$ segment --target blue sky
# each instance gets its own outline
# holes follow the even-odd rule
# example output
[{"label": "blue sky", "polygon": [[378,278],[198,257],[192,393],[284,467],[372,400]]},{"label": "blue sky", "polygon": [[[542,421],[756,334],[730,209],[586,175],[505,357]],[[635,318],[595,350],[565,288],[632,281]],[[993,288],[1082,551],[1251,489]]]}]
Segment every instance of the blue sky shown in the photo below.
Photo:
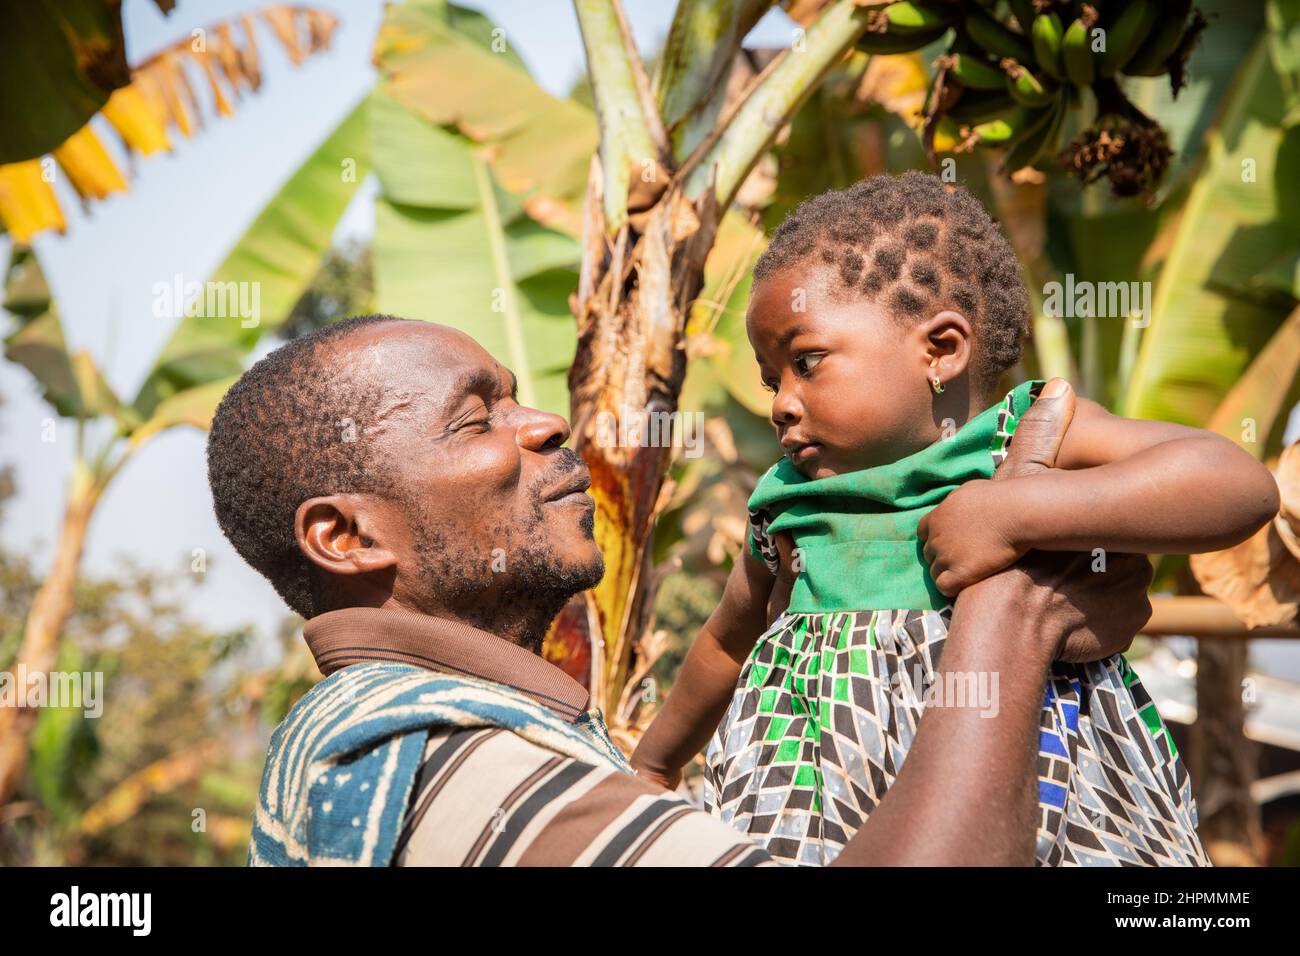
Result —
[{"label": "blue sky", "polygon": [[[374,82],[370,51],[383,9],[377,0],[316,0],[314,5],[334,10],[341,20],[332,49],[295,69],[265,28],[258,35],[265,80],[262,90],[238,103],[235,118],[223,120],[208,112],[207,128],[192,141],[181,141],[175,153],[135,161],[128,194],[115,196],[83,213],[67,185],[56,185],[70,219],[67,234],[40,237],[36,245],[72,347],[89,349],[119,394],[132,396],[175,324],[152,316],[152,286],[181,272],[188,280],[209,276],[267,200]],[[212,516],[203,457],[204,435],[192,429],[174,429],[153,440],[117,477],[93,520],[84,567],[98,575],[120,575],[126,561],[148,567],[188,570],[194,549],[204,549],[208,567],[203,586],[194,591],[191,607],[218,627],[252,622],[269,629],[287,612],[268,584],[240,561],[224,540]],[[32,554],[44,569],[57,536],[75,434],[68,422],[59,420],[56,442],[41,442],[42,423],[51,415],[24,369],[0,362],[0,419],[1,461],[15,465],[19,493],[7,510],[2,532],[6,546]],[[492,17],[544,88],[563,96],[584,67],[581,40],[570,0],[460,0]],[[210,24],[261,6],[246,0],[182,0],[168,17],[161,15],[152,0],[124,0],[124,21],[129,60],[134,63]],[[641,50],[651,52],[666,35],[674,4],[658,0],[625,0],[625,9]],[[788,42],[790,22],[777,10],[756,28],[753,38],[771,46]],[[346,214],[339,233],[364,234],[370,230],[371,212],[363,199]],[[108,131],[102,138],[113,148],[117,137]]]}]

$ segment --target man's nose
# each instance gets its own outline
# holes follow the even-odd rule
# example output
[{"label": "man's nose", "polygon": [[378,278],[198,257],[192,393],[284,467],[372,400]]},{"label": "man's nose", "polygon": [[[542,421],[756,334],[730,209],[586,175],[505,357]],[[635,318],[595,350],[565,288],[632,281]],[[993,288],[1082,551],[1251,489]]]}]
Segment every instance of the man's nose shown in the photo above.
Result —
[{"label": "man's nose", "polygon": [[523,420],[517,429],[516,438],[518,444],[527,450],[538,451],[560,447],[568,440],[570,433],[569,425],[564,417],[536,409],[522,409]]}]

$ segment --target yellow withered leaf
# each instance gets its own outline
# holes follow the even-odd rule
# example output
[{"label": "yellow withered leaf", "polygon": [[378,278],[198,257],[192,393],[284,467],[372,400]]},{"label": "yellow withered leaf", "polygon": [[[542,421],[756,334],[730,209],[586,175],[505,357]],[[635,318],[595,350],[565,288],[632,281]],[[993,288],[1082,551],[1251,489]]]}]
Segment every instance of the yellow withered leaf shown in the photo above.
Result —
[{"label": "yellow withered leaf", "polygon": [[127,185],[120,171],[92,128],[88,125],[77,131],[52,153],[73,186],[82,198],[102,199],[113,193],[126,191]]},{"label": "yellow withered leaf", "polygon": [[27,243],[38,232],[53,229],[61,233],[66,230],[66,223],[51,184],[42,174],[49,160],[34,159],[18,163],[0,166],[0,220],[16,242]]},{"label": "yellow withered leaf", "polygon": [[243,73],[238,49],[235,45],[230,23],[221,23],[216,29],[218,42],[215,47],[215,54],[219,61],[223,72],[237,98],[242,86],[249,82]]},{"label": "yellow withered leaf", "polygon": [[[339,19],[328,11],[299,6],[276,5],[239,17],[243,43],[236,42],[231,20],[208,26],[206,44],[197,46],[189,36],[154,55],[133,70],[131,83],[114,91],[101,112],[129,149],[148,155],[173,149],[167,126],[174,125],[187,139],[203,126],[203,111],[192,84],[193,65],[201,70],[209,86],[217,114],[230,117],[245,86],[255,92],[261,85],[260,61],[255,34],[255,20],[259,15],[281,41],[294,65],[329,45]],[[83,126],[48,157],[0,167],[0,222],[17,240],[25,242],[41,231],[67,228],[52,185],[56,160],[82,198],[99,199],[127,189],[127,183],[104,145],[90,126]]]},{"label": "yellow withered leaf", "polygon": [[285,48],[293,64],[298,65],[303,61],[305,54],[298,41],[299,35],[294,19],[294,12],[290,7],[279,6],[267,8],[262,11],[262,16]]},{"label": "yellow withered leaf", "polygon": [[309,53],[314,53],[320,50],[329,48],[333,32],[337,25],[338,21],[334,15],[324,10],[312,8],[305,11],[308,26],[309,40]]},{"label": "yellow withered leaf", "polygon": [[162,105],[156,101],[151,102],[144,90],[146,84],[135,83],[114,92],[102,112],[129,148],[143,155],[151,155],[158,152],[170,151],[171,145],[166,130]]},{"label": "yellow withered leaf", "polygon": [[196,56],[195,58],[200,65],[209,83],[215,106],[219,114],[223,116],[232,116],[234,111],[220,83],[210,54]]},{"label": "yellow withered leaf", "polygon": [[245,44],[240,50],[241,69],[251,88],[255,92],[260,88],[261,82],[260,59],[257,46],[253,21],[250,16],[246,15],[240,17],[245,36]]}]

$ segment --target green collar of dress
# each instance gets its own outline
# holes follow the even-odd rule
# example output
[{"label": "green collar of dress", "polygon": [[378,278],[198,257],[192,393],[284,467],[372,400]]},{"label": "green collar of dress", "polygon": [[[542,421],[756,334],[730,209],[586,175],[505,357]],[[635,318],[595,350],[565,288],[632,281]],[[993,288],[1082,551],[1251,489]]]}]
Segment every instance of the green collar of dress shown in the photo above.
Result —
[{"label": "green collar of dress", "polygon": [[1012,390],[1002,401],[978,414],[955,433],[897,462],[821,479],[807,479],[784,458],[761,478],[748,504],[751,511],[765,511],[771,518],[768,535],[789,532],[797,549],[790,612],[890,609],[939,609],[950,603],[931,580],[916,531],[919,520],[953,490],[970,479],[989,478],[1006,450],[1018,420],[1040,391],[1042,382],[1026,382]]}]

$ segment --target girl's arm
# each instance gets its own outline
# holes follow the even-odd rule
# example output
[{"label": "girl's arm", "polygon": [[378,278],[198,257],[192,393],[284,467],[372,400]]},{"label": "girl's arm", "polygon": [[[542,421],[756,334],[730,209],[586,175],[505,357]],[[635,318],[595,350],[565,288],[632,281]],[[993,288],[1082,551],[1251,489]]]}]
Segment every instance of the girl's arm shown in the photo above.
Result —
[{"label": "girl's arm", "polygon": [[950,595],[1006,566],[1031,549],[1149,553],[1194,553],[1224,549],[1245,540],[1275,515],[1280,503],[1276,486],[1268,470],[1228,439],[1208,432],[1169,423],[1125,419],[1110,414],[1096,403],[1080,399],[1058,459],[1058,470],[998,482],[974,481],[960,487],[923,520],[920,529],[937,587]]},{"label": "girl's arm", "polygon": [[1113,415],[1094,402],[1079,400],[1073,424],[1062,445],[1058,466],[1067,470],[1037,474],[1018,491],[1024,495],[1022,540],[1025,546],[1054,550],[1106,550],[1157,554],[1206,552],[1230,547],[1246,539],[1274,516],[1279,507],[1278,489],[1269,471],[1235,443],[1217,434],[1170,423],[1126,419]]},{"label": "girl's arm", "polygon": [[630,761],[638,774],[675,790],[683,767],[703,748],[725,714],[742,666],[755,642],[765,629],[768,601],[775,578],[770,571],[746,549],[730,574],[721,601],[697,636],[677,675],[672,692],[639,743]]}]

